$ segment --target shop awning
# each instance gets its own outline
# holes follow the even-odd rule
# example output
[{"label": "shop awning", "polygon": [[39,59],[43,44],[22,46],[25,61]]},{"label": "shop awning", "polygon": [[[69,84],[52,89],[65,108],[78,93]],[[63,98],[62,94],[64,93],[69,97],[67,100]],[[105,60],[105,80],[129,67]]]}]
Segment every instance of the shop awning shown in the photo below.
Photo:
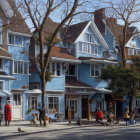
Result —
[{"label": "shop awning", "polygon": [[13,94],[9,91],[5,90],[0,90],[0,97],[11,97],[12,95]]},{"label": "shop awning", "polygon": [[29,90],[28,93],[31,94],[41,94],[43,92],[41,90],[37,89],[31,89],[33,90]]}]

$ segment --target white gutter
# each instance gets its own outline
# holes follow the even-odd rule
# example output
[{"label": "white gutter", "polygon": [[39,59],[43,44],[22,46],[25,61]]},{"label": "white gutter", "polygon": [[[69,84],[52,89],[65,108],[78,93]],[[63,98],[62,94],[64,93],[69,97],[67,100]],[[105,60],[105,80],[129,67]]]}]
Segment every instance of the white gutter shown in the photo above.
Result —
[{"label": "white gutter", "polygon": [[98,60],[94,59],[90,59],[88,60],[82,60],[82,62],[87,63],[93,63],[98,62],[96,63],[101,63],[114,64],[118,64],[118,62],[111,61],[107,60]]},{"label": "white gutter", "polygon": [[8,59],[12,59],[13,57],[1,56],[0,57],[1,58]]},{"label": "white gutter", "polygon": [[29,37],[33,36],[32,35],[23,33],[15,32],[8,30],[8,33],[15,34],[15,35],[19,35]]},{"label": "white gutter", "polygon": [[0,78],[6,78],[12,80],[16,80],[16,78],[12,76],[10,76],[0,75]]},{"label": "white gutter", "polygon": [[50,60],[53,61],[57,61],[71,63],[81,63],[81,60],[68,59],[64,58],[55,57],[51,57]]}]

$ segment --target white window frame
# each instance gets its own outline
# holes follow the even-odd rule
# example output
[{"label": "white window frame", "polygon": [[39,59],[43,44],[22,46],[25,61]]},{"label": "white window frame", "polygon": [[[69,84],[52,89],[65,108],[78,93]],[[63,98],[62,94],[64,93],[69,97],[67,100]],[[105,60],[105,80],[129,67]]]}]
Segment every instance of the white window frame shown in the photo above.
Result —
[{"label": "white window frame", "polygon": [[[28,96],[28,100],[27,101],[28,105],[28,109],[35,110],[38,108],[39,98],[38,100],[39,95],[36,95],[32,94]],[[37,99],[37,108],[35,108],[35,104],[34,103],[34,108],[32,108],[32,97]],[[30,106],[29,104],[30,102]],[[30,100],[30,101],[29,102],[29,100]]]},{"label": "white window frame", "polygon": [[[128,55],[130,56],[134,55],[134,49],[130,48],[128,48]],[[133,54],[130,54],[131,51],[133,51]]]},{"label": "white window frame", "polygon": [[1,67],[0,70],[1,71],[5,70],[4,69],[4,60],[1,58],[0,58],[2,66],[1,64],[2,69]]},{"label": "white window frame", "polygon": [[[78,52],[89,54],[94,54],[92,55],[98,56],[99,46],[98,44],[93,43],[81,42],[80,40],[78,48]],[[84,44],[87,44],[87,51],[84,51]],[[91,52],[92,44],[94,47],[94,53]],[[80,42],[82,45],[82,50],[83,51],[79,50],[80,46]],[[95,53],[95,48],[97,48],[97,53]]]},{"label": "white window frame", "polygon": [[[19,47],[23,47],[23,37],[24,36],[11,33],[8,33],[8,45],[11,45]],[[22,38],[22,44],[20,45],[15,44],[15,40],[16,36],[21,36]],[[13,35],[14,37],[14,44],[10,44],[9,35]]]},{"label": "white window frame", "polygon": [[[29,73],[29,62],[21,61],[13,60],[13,74],[14,74],[28,75]],[[19,73],[18,67],[19,63],[22,63],[22,73]],[[24,69],[25,71],[24,67],[26,63],[27,65],[27,73],[25,74],[25,72]],[[15,62],[17,62],[17,73],[15,73]]]},{"label": "white window frame", "polygon": [[1,83],[2,81],[3,85],[2,89],[0,89],[0,90],[4,90],[4,86],[5,82],[4,80],[0,80]]},{"label": "white window frame", "polygon": [[[51,76],[60,77],[62,76],[62,63],[50,62],[48,65],[49,65],[49,71],[52,72],[52,63],[53,63],[55,68],[54,67],[55,71],[54,69],[54,74]],[[60,75],[57,75],[57,64],[61,65],[60,66]]]},{"label": "white window frame", "polygon": [[[99,77],[101,74],[101,65],[97,64],[91,64],[90,64],[90,76],[92,77]],[[96,71],[95,73],[96,69],[96,67],[95,69],[96,65],[100,66],[99,67],[99,76],[97,76],[95,75]],[[94,76],[92,74],[92,66],[94,65]]]},{"label": "white window frame", "polygon": [[[48,107],[48,114],[55,114],[53,112],[54,108],[52,109],[52,113],[49,113],[49,99],[50,97],[55,98],[55,97],[58,98],[58,112],[56,113],[60,113],[60,97],[59,96],[55,96],[51,95],[52,96],[49,95],[47,99]],[[54,104],[53,105],[54,107]]]},{"label": "white window frame", "polygon": [[73,111],[76,113],[78,113],[78,99],[76,98],[68,98],[66,103],[69,108],[70,106],[70,102],[73,101],[77,101],[77,112],[74,111],[76,110],[70,110]]},{"label": "white window frame", "polygon": [[[136,55],[140,55],[140,50],[140,49],[136,49]],[[137,53],[138,51],[139,53]]]},{"label": "white window frame", "polygon": [[[93,35],[90,33],[86,33],[85,32],[84,37],[85,42],[91,43],[92,41],[93,36],[92,38]],[[86,40],[86,35],[90,35],[89,36],[88,40]]]}]

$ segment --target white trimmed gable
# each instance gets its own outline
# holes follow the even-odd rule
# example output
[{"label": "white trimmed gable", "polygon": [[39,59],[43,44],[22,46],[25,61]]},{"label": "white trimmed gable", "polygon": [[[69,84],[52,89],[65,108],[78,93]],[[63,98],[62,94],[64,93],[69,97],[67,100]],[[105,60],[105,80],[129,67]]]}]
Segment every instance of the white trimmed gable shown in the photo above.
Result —
[{"label": "white trimmed gable", "polygon": [[97,27],[93,21],[89,21],[89,22],[82,32],[78,37],[75,42],[76,43],[80,41],[81,41],[81,39],[84,35],[85,34],[89,27],[91,27],[91,31],[92,30],[94,35],[96,35],[96,36],[99,41],[102,47],[103,45],[104,48],[108,48],[108,46],[103,37],[99,31]]},{"label": "white trimmed gable", "polygon": [[11,7],[7,1],[8,0],[0,0],[0,5],[7,18],[12,18],[10,17],[14,16],[14,12]]}]

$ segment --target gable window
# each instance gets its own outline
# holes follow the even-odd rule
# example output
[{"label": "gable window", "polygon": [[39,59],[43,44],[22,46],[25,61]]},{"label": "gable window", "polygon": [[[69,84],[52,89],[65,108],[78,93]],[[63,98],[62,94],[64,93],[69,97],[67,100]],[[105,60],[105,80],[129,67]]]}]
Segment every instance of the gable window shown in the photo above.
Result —
[{"label": "gable window", "polygon": [[9,34],[9,43],[10,45],[23,46],[23,37],[20,35]]},{"label": "gable window", "polygon": [[51,114],[56,113],[54,112],[59,112],[59,97],[48,97],[48,113]]},{"label": "gable window", "polygon": [[101,73],[101,66],[97,64],[91,64],[91,76],[95,77],[99,77]]},{"label": "gable window", "polygon": [[14,61],[13,64],[13,73],[16,74],[28,74],[29,72],[29,64],[26,62],[18,61]]},{"label": "gable window", "polygon": [[3,70],[3,59],[0,59],[0,70]]},{"label": "gable window", "polygon": [[134,49],[129,48],[128,50],[128,54],[129,56],[134,55]]},{"label": "gable window", "polygon": [[0,81],[0,90],[3,90],[4,85],[4,81]]},{"label": "gable window", "polygon": [[66,74],[68,76],[75,76],[76,74],[76,66],[74,65],[69,65],[67,69]]},{"label": "gable window", "polygon": [[91,42],[92,40],[92,34],[86,33],[85,34],[85,41],[87,42]]},{"label": "gable window", "polygon": [[38,106],[38,96],[34,95],[30,95],[29,97],[28,95],[28,109],[37,110]]},{"label": "gable window", "polygon": [[61,76],[62,74],[62,64],[60,63],[49,63],[47,69],[47,71],[49,71],[53,73],[53,76]]}]

